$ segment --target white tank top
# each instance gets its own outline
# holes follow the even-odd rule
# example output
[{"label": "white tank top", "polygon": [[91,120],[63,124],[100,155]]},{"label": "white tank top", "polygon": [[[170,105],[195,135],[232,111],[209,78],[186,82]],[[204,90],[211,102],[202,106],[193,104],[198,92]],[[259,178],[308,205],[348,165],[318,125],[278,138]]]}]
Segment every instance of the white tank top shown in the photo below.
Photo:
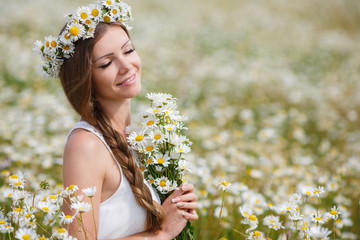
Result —
[{"label": "white tank top", "polygon": [[[77,122],[67,135],[69,137],[72,131],[79,128],[84,129],[96,135],[101,140],[108,150],[119,168],[121,176],[121,182],[117,190],[107,199],[100,204],[100,208],[98,232],[98,239],[112,239],[126,237],[146,230],[146,210],[137,203],[132,191],[129,183],[125,176],[123,175],[121,167],[115,158],[110,148],[104,139],[103,136],[95,127],[84,121]],[[149,187],[151,193],[154,200],[160,203],[159,197],[155,190],[151,187],[150,188],[148,182],[144,180],[145,184]],[[133,152],[135,159],[137,155]]]}]

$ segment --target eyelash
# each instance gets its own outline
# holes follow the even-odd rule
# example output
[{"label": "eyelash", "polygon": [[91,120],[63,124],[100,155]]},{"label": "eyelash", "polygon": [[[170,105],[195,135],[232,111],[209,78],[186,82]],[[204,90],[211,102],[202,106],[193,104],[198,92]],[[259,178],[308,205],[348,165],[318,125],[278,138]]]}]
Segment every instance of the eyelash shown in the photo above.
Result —
[{"label": "eyelash", "polygon": [[[105,69],[106,68],[113,62],[111,61],[109,61],[109,62],[105,64],[100,66],[99,68]],[[125,54],[130,54],[135,51],[135,48],[134,47],[124,53]]]}]

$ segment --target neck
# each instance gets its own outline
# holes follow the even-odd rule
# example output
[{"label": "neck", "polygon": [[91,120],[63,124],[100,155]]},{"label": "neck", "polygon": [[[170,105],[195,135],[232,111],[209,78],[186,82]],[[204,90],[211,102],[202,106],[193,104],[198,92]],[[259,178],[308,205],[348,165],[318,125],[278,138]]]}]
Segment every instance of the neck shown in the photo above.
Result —
[{"label": "neck", "polygon": [[111,121],[113,128],[125,137],[126,137],[126,134],[125,127],[131,123],[131,107],[130,103],[131,103],[130,99],[124,99],[126,100],[118,101],[107,101],[105,100],[99,101],[101,106],[106,114],[108,115]]}]

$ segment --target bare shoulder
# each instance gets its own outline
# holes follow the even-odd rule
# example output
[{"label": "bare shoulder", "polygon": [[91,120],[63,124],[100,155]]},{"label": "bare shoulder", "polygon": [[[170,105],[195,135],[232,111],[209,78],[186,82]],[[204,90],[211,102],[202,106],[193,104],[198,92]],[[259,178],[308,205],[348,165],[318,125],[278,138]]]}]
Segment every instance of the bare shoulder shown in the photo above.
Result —
[{"label": "bare shoulder", "polygon": [[97,136],[90,132],[84,129],[76,129],[71,133],[65,146],[63,158],[63,166],[64,184],[69,178],[77,181],[76,176],[81,177],[82,181],[86,181],[90,179],[100,181],[105,176],[106,166],[103,161],[108,157],[109,153],[105,146],[102,142]]}]

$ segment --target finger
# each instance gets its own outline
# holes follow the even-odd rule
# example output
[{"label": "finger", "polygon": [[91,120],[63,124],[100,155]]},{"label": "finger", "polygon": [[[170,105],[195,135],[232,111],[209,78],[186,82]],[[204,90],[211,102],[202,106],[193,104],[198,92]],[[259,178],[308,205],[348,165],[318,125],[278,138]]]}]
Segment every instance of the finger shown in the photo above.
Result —
[{"label": "finger", "polygon": [[197,220],[198,218],[198,216],[195,210],[193,213],[188,212],[184,212],[183,217],[188,220],[192,221],[193,220]]},{"label": "finger", "polygon": [[177,199],[180,200],[175,202],[194,202],[198,200],[198,196],[195,193],[191,192],[192,193],[187,193],[177,197]]},{"label": "finger", "polygon": [[184,192],[192,192],[194,191],[194,187],[193,184],[185,184],[179,187],[181,188],[178,188]]},{"label": "finger", "polygon": [[179,209],[197,209],[198,205],[197,202],[180,202],[176,204]]}]

